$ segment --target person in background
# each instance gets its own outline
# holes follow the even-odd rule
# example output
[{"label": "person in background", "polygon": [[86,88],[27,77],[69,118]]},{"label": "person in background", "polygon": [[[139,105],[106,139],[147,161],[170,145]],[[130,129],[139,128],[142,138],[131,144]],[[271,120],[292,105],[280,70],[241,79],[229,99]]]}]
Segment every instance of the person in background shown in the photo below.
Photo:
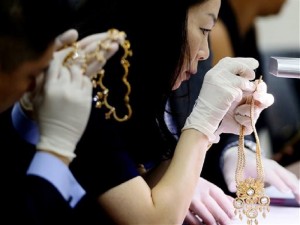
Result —
[{"label": "person in background", "polygon": [[[221,1],[217,0],[174,0],[163,3],[154,0],[150,2],[122,1],[110,1],[111,7],[103,13],[94,5],[94,24],[88,23],[87,29],[95,26],[99,29],[114,27],[125,31],[131,44],[133,55],[129,58],[130,62],[128,80],[131,86],[129,99],[133,117],[121,123],[113,118],[105,118],[106,107],[92,109],[90,120],[83,136],[77,146],[76,152],[77,156],[70,165],[72,171],[90,196],[98,203],[102,210],[99,220],[101,224],[180,224],[185,221],[192,224],[199,224],[199,217],[207,224],[228,224],[233,215],[232,200],[218,188],[200,177],[205,156],[210,144],[218,142],[220,128],[225,132],[238,134],[240,124],[250,120],[246,117],[236,117],[233,112],[241,110],[240,105],[244,105],[246,96],[254,94],[257,102],[256,109],[258,114],[273,103],[273,97],[267,93],[265,83],[258,84],[249,80],[254,79],[258,62],[252,58],[225,58],[205,75],[204,82],[194,108],[186,121],[178,140],[171,132],[172,119],[168,113],[168,100],[173,91],[197,72],[198,61],[205,61],[209,57],[208,36],[216,21]],[[110,68],[118,69],[119,58],[113,58],[106,64],[104,85],[109,89],[108,99],[120,117],[127,115],[124,85],[116,74],[109,76]],[[110,15],[108,23],[101,24],[102,18]],[[247,127],[248,134],[252,132],[251,127]],[[136,20],[142,21],[141,26]],[[260,91],[255,91],[258,85]]]},{"label": "person in background", "polygon": [[[285,4],[286,0],[275,0],[271,2],[266,0],[261,1],[257,0],[252,1],[248,0],[223,0],[220,12],[219,19],[214,30],[211,34],[211,49],[213,53],[213,66],[221,59],[227,56],[232,57],[245,57],[249,56],[257,58],[262,64],[261,53],[258,47],[257,38],[257,32],[255,22],[258,17],[265,17],[278,14]],[[262,75],[262,66],[256,69],[257,76]]]},{"label": "person in background", "polygon": [[[5,207],[2,211],[1,222],[7,224],[53,224],[58,222],[68,224],[75,219],[73,209],[85,194],[84,190],[71,173],[68,166],[75,156],[75,147],[85,129],[90,114],[92,98],[92,83],[89,77],[85,75],[78,65],[64,66],[64,59],[73,51],[73,47],[66,47],[77,41],[78,33],[73,28],[76,14],[85,1],[78,1],[50,0],[52,1],[0,0],[0,107],[0,140],[2,153],[1,158],[1,189]],[[106,33],[88,37],[79,42],[81,54],[92,50],[107,35]],[[21,101],[29,93],[35,93],[35,98],[30,102],[36,123],[29,118],[29,112],[25,101]],[[106,60],[118,50],[117,43],[111,43],[111,48],[103,54]],[[38,129],[39,138],[34,137],[35,133],[31,130],[30,123]],[[24,140],[27,138],[36,139],[36,146]],[[87,70],[92,71],[96,65],[88,65]],[[96,67],[102,67],[99,62]]]}]

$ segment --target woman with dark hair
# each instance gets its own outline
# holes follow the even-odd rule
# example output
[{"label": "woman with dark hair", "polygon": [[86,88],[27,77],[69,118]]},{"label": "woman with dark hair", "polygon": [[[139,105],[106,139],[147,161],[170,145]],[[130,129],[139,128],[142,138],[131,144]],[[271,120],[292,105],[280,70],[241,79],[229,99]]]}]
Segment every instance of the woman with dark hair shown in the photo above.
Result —
[{"label": "woman with dark hair", "polygon": [[[92,14],[95,24],[88,23],[87,28],[95,25],[101,30],[102,16],[110,16],[109,20],[105,20],[105,28],[113,27],[125,31],[130,42],[133,55],[128,58],[130,62],[128,80],[131,86],[129,101],[132,111],[131,117],[121,123],[113,118],[108,119],[103,116],[107,109],[103,106],[99,109],[94,108],[87,129],[76,150],[77,158],[71,163],[71,168],[77,178],[87,191],[91,198],[97,201],[103,210],[100,223],[109,224],[108,220],[115,224],[182,224],[186,218],[187,222],[197,224],[199,216],[207,224],[228,224],[233,214],[232,202],[218,187],[199,196],[201,188],[207,187],[206,181],[199,177],[207,150],[211,144],[218,142],[220,133],[239,133],[240,124],[245,125],[247,134],[252,132],[249,115],[245,108],[247,96],[253,96],[255,100],[255,122],[261,111],[273,104],[273,96],[266,93],[266,87],[264,82],[259,83],[251,81],[255,76],[254,69],[258,68],[258,62],[252,58],[225,58],[205,75],[204,82],[193,110],[186,122],[178,139],[173,135],[168,107],[168,100],[171,94],[186,80],[196,73],[198,62],[209,57],[208,36],[216,21],[221,2],[220,0],[174,0],[165,2],[155,1],[113,1],[109,11]],[[111,76],[105,73],[117,68],[115,55],[107,64],[103,81],[108,90],[108,99],[118,116],[129,115],[124,108],[126,98],[117,72]],[[207,197],[206,206],[199,210],[191,204],[192,200],[196,200]]]}]

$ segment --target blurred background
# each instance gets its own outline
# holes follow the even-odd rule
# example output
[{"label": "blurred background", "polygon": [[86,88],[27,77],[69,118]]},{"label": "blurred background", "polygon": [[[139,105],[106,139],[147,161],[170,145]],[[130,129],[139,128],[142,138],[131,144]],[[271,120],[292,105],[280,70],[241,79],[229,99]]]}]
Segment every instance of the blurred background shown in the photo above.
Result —
[{"label": "blurred background", "polygon": [[299,55],[300,49],[300,0],[287,0],[278,14],[266,17],[260,17],[256,19],[257,32],[258,38],[258,43],[260,48],[262,52],[272,52],[274,51],[281,52],[281,51]]},{"label": "blurred background", "polygon": [[268,91],[273,94],[275,98],[275,103],[268,109],[266,113],[269,126],[260,132],[262,148],[271,152],[266,151],[266,155],[274,158],[284,165],[288,165],[300,160],[300,79],[296,79],[280,78],[272,76],[268,71],[269,59],[272,56],[293,57],[300,58],[300,0],[287,0],[278,14],[270,16],[257,18],[255,24],[257,31],[257,38],[258,44],[263,60],[263,78],[268,84]]}]

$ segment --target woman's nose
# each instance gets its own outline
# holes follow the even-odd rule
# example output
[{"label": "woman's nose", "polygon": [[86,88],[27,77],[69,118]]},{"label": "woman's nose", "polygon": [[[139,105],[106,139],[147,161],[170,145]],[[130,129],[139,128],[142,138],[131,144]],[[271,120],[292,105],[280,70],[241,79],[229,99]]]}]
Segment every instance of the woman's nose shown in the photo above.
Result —
[{"label": "woman's nose", "polygon": [[208,59],[210,52],[208,44],[206,44],[206,46],[200,49],[198,53],[198,60],[201,61]]}]

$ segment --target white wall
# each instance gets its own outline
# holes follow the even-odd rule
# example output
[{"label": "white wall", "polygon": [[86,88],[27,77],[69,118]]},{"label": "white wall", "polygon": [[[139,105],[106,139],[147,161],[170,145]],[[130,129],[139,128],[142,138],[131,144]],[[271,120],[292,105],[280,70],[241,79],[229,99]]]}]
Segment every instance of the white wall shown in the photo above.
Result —
[{"label": "white wall", "polygon": [[287,0],[279,14],[272,16],[258,18],[256,22],[257,27],[258,31],[258,43],[260,48],[262,52],[275,51],[289,51],[291,50],[300,52],[300,0]]}]

